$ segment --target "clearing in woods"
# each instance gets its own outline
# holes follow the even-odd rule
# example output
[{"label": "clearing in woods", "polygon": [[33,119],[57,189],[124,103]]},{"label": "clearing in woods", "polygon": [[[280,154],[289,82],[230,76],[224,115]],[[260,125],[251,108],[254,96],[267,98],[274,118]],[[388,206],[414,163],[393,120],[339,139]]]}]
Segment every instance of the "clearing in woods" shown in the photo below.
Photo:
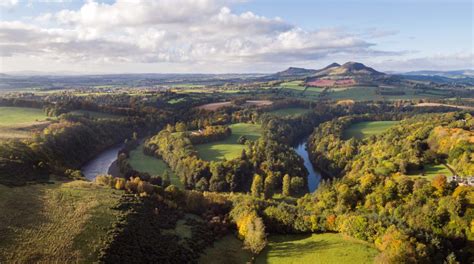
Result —
[{"label": "clearing in woods", "polygon": [[249,140],[254,140],[258,139],[261,135],[261,126],[256,124],[240,123],[229,125],[232,131],[232,135],[223,140],[202,144],[196,145],[195,147],[198,152],[198,154],[203,160],[212,161],[218,161],[226,159],[229,160],[239,157],[246,146],[237,142],[240,136],[245,136]]}]

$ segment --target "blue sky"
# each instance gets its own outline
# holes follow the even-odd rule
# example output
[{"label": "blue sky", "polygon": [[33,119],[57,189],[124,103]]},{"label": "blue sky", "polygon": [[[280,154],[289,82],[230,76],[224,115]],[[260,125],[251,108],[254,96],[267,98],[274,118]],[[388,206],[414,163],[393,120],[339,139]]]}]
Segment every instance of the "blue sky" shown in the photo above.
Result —
[{"label": "blue sky", "polygon": [[390,71],[403,71],[427,69],[451,70],[455,69],[474,68],[474,56],[473,1],[430,1],[426,0],[376,1],[347,1],[221,0],[124,0],[95,2],[91,1],[72,1],[0,0],[1,17],[0,32],[0,72],[35,70],[42,71],[120,72],[269,72],[292,66],[317,68],[333,62],[360,61],[381,70]]}]

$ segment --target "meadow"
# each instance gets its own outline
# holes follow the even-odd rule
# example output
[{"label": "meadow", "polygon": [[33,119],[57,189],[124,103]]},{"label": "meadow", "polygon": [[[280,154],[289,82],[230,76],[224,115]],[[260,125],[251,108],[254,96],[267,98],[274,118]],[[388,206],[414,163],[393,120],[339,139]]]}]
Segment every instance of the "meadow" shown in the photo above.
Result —
[{"label": "meadow", "polygon": [[301,91],[305,90],[304,81],[290,81],[288,82],[284,82],[280,84],[281,89],[282,88],[291,89]]},{"label": "meadow", "polygon": [[310,111],[310,109],[299,107],[294,107],[290,108],[286,108],[274,110],[269,112],[270,113],[279,116],[285,116],[300,115],[306,113]]},{"label": "meadow", "polygon": [[240,136],[244,136],[250,140],[254,140],[258,139],[261,135],[261,127],[255,124],[241,123],[229,125],[232,131],[232,135],[226,138],[226,139],[209,143],[197,145],[195,147],[201,159],[209,161],[218,161],[226,159],[229,160],[233,159],[239,156],[242,152],[245,147],[245,145],[240,144],[237,142]]},{"label": "meadow", "polygon": [[349,263],[353,264],[366,263],[373,263],[373,260],[378,253],[377,250],[367,243],[350,238],[345,237],[341,234],[327,233],[322,234],[302,235],[278,235],[270,236],[268,245],[259,255],[256,260],[257,264],[267,264],[316,263]]},{"label": "meadow", "polygon": [[204,253],[201,256],[198,261],[198,263],[203,264],[219,264],[223,263],[230,264],[240,264],[247,263],[253,257],[250,251],[243,249],[243,243],[233,235],[228,235],[213,243],[213,245],[205,249]]},{"label": "meadow", "polygon": [[48,118],[42,109],[33,108],[17,107],[0,107],[0,139],[17,138],[27,138],[31,136],[32,132],[45,126],[50,123],[46,119]]},{"label": "meadow", "polygon": [[444,175],[447,177],[452,176],[452,172],[443,164],[436,164],[438,165],[432,164],[427,164],[429,165],[424,165],[424,168],[422,172],[418,171],[410,174],[410,176],[418,177],[420,178],[424,178],[428,180],[432,180],[435,176],[440,175]]},{"label": "meadow", "polygon": [[23,124],[27,123],[28,124],[36,122],[45,120],[47,117],[45,113],[44,113],[42,109],[33,108],[17,107],[0,107],[0,125],[4,126],[13,125]]},{"label": "meadow", "polygon": [[397,124],[399,121],[369,121],[367,122],[359,122],[350,126],[344,132],[343,138],[348,139],[352,138],[361,139],[368,137],[372,135],[377,135],[382,133],[391,127]]},{"label": "meadow", "polygon": [[33,263],[39,261],[44,262],[77,263],[75,262],[89,263],[97,261],[99,251],[104,245],[108,230],[112,229],[112,223],[117,219],[118,211],[111,209],[118,204],[122,192],[99,186],[92,182],[78,181],[71,182],[54,182],[54,184],[38,184],[12,188],[0,185],[0,238],[0,263]]},{"label": "meadow", "polygon": [[165,162],[160,159],[150,156],[143,154],[143,143],[139,147],[131,151],[129,161],[133,169],[142,172],[148,173],[153,176],[159,176],[163,175],[164,171],[167,170],[171,180],[171,183],[181,188],[184,186],[179,179],[171,170]]}]

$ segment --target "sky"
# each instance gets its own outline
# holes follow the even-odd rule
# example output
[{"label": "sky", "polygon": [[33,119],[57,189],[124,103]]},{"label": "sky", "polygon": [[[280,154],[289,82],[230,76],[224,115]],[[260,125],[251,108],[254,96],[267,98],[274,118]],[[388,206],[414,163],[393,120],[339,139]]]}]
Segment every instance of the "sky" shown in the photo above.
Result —
[{"label": "sky", "polygon": [[382,71],[442,70],[474,69],[474,1],[468,0],[230,0],[0,0],[0,72],[8,73],[25,71],[95,73],[263,73],[279,71],[289,67],[321,68],[333,62],[358,61]]}]

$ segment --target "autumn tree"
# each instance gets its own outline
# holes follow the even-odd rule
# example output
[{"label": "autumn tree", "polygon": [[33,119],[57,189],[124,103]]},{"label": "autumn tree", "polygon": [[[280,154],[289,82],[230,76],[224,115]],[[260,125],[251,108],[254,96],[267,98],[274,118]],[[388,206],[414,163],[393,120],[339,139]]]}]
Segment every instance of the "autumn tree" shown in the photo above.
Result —
[{"label": "autumn tree", "polygon": [[285,196],[290,196],[291,192],[290,191],[291,186],[290,183],[290,176],[287,174],[285,174],[283,178],[282,194]]},{"label": "autumn tree", "polygon": [[257,174],[255,174],[253,180],[251,188],[251,192],[254,197],[260,197],[263,192],[263,181],[261,176]]},{"label": "autumn tree", "polygon": [[244,246],[248,249],[254,254],[253,258],[263,250],[267,244],[266,234],[265,231],[265,227],[263,221],[260,217],[255,217],[252,221],[248,221],[246,228],[247,232],[244,239]]}]

